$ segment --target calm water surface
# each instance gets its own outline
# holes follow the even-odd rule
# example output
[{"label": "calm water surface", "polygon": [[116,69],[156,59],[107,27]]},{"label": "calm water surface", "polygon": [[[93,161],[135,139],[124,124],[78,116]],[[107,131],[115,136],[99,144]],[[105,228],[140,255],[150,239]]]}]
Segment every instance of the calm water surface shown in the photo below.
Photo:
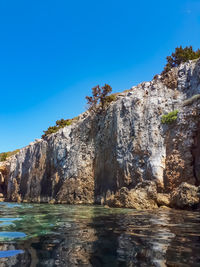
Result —
[{"label": "calm water surface", "polygon": [[49,266],[96,266],[149,266],[200,266],[200,213],[194,212],[165,210],[147,211],[137,211],[126,209],[111,209],[98,206],[48,205],[50,204],[24,204],[0,203],[0,267],[9,266]]}]

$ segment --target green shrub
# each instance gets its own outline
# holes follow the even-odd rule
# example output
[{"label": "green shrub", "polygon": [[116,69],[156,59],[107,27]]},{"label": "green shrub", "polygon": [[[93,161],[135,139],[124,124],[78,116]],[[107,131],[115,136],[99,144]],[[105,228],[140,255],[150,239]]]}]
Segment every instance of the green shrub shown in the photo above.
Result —
[{"label": "green shrub", "polygon": [[164,68],[164,71],[161,73],[163,74],[169,71],[174,67],[176,67],[180,65],[180,64],[189,61],[187,60],[192,60],[196,59],[200,57],[200,49],[197,49],[197,51],[194,51],[192,47],[192,46],[187,47],[187,46],[184,48],[182,48],[182,46],[176,48],[174,53],[171,54],[171,56],[167,56],[167,63]]},{"label": "green shrub", "polygon": [[169,112],[168,114],[162,116],[161,121],[163,124],[170,124],[174,122],[177,118],[178,112],[178,110],[174,110],[176,111]]},{"label": "green shrub", "polygon": [[72,121],[71,119],[66,119],[68,120],[60,119],[62,120],[57,120],[56,122],[56,126],[61,127],[59,128],[63,128],[63,127],[71,125]]},{"label": "green shrub", "polygon": [[45,133],[42,136],[42,138],[44,138],[48,135],[55,133],[60,129],[70,125],[73,124],[71,123],[75,121],[79,118],[77,117],[76,117],[72,119],[68,119],[64,120],[65,119],[58,120],[57,119],[56,124],[55,126],[50,126],[46,131],[42,131]]},{"label": "green shrub", "polygon": [[116,101],[116,95],[114,94],[110,95],[105,97],[105,103],[108,104],[114,101]]},{"label": "green shrub", "polygon": [[0,157],[0,161],[6,161],[6,160],[8,156],[9,155],[5,152],[4,152],[2,153],[1,153]]},{"label": "green shrub", "polygon": [[2,161],[6,161],[7,159],[8,158],[14,155],[20,151],[20,149],[15,149],[17,150],[6,152],[0,153],[0,163]]}]

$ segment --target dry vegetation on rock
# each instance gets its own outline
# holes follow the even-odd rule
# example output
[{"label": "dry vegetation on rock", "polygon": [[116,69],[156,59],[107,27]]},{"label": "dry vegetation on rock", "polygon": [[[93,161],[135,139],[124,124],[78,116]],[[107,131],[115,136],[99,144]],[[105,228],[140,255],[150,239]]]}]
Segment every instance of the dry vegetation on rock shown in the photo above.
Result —
[{"label": "dry vegetation on rock", "polygon": [[6,152],[4,152],[0,153],[0,162],[3,161],[5,161],[10,157],[14,155],[20,151],[20,149],[15,149],[17,150]]}]

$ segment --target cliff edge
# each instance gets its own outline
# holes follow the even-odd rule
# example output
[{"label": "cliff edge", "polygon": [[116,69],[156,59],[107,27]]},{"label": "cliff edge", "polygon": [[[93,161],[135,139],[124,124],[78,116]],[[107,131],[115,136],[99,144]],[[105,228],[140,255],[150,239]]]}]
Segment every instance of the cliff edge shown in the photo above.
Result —
[{"label": "cliff edge", "polygon": [[155,208],[162,205],[180,208],[193,208],[199,206],[200,178],[200,60],[194,60],[180,65],[178,68],[173,68],[165,77],[158,75],[150,82],[144,82],[128,90],[116,95],[116,100],[110,103],[109,107],[103,112],[97,114],[87,111],[79,116],[77,121],[53,134],[29,144],[5,162],[0,163],[0,191],[1,197],[8,201],[63,203],[77,204],[97,203],[120,207],[141,208]]}]

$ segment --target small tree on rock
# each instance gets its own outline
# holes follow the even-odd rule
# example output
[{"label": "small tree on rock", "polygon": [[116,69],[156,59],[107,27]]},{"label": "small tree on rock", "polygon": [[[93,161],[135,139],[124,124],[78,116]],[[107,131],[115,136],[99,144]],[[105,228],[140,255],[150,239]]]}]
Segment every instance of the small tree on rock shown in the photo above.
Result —
[{"label": "small tree on rock", "polygon": [[97,112],[97,110],[104,110],[106,105],[106,98],[111,91],[112,91],[112,87],[110,85],[106,84],[102,87],[101,87],[98,85],[92,88],[92,96],[86,96],[87,103],[89,107],[89,110],[94,110],[92,111]]},{"label": "small tree on rock", "polygon": [[200,56],[200,49],[197,49],[197,51],[194,51],[192,47],[193,46],[187,46],[184,48],[182,48],[182,46],[176,48],[174,53],[171,54],[171,56],[167,56],[167,63],[164,68],[163,74],[164,74],[169,71],[174,67],[178,67],[180,64],[185,62],[189,60],[193,60],[199,58]]}]

